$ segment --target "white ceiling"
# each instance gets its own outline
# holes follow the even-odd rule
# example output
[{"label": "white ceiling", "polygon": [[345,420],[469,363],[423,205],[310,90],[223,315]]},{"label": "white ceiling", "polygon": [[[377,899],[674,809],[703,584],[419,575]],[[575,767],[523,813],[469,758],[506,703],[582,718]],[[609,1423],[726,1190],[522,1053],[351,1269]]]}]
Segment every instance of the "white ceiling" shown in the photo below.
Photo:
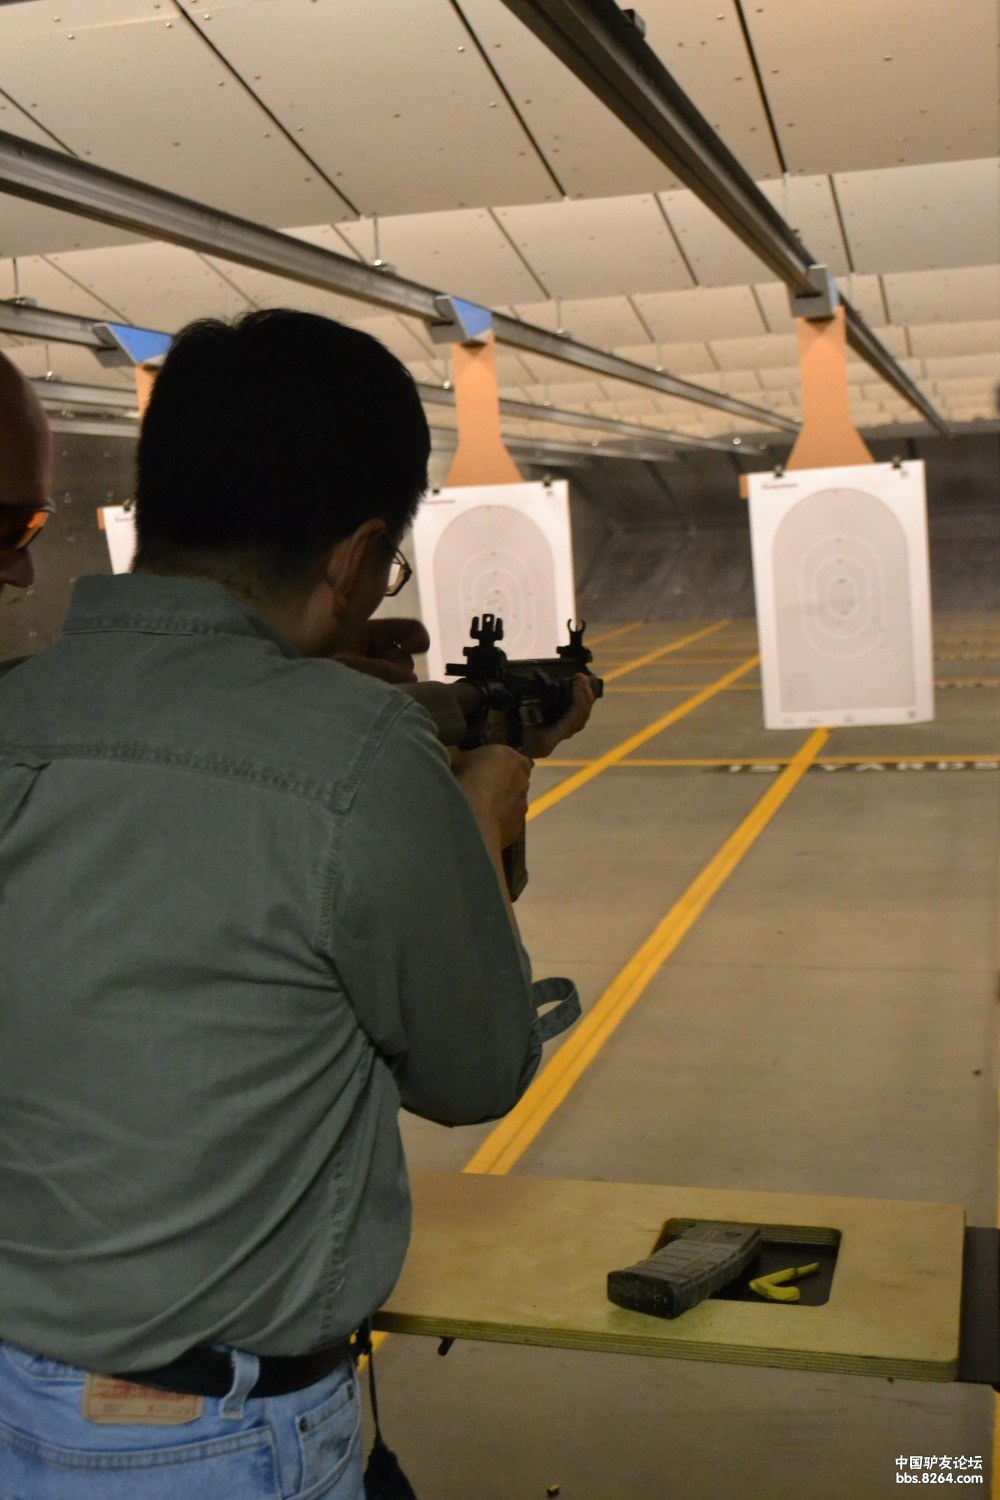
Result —
[{"label": "white ceiling", "polygon": [[[402,274],[792,416],[798,413],[796,345],[784,287],[495,0],[85,0],[25,0],[0,5],[0,128],[367,261],[378,255]],[[994,0],[846,0],[805,9],[795,0],[639,0],[650,45],[815,255],[833,269],[852,302],[938,408],[953,420],[995,417],[994,389],[1000,376],[1000,200],[995,86],[998,15]],[[121,234],[84,219],[0,196],[0,298],[21,291],[45,306],[173,330],[197,315],[231,316],[249,306],[290,304],[354,321],[384,339],[421,380],[443,381],[447,365],[419,323],[205,256]],[[505,393],[706,435],[747,425],[712,409],[665,398],[532,355],[501,351],[499,373]],[[121,382],[83,350],[6,342],[21,364],[76,380]],[[912,410],[861,363],[851,368],[855,419],[869,427],[913,418]]]}]

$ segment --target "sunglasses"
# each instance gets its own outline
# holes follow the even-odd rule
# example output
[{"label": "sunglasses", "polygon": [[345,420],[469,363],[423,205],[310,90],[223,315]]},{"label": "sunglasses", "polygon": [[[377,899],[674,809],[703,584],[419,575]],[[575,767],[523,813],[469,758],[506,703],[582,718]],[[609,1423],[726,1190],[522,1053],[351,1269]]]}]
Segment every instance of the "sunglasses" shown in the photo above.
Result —
[{"label": "sunglasses", "polygon": [[50,500],[40,506],[14,505],[0,505],[0,548],[11,550],[22,550],[30,544],[54,512],[55,506]]}]

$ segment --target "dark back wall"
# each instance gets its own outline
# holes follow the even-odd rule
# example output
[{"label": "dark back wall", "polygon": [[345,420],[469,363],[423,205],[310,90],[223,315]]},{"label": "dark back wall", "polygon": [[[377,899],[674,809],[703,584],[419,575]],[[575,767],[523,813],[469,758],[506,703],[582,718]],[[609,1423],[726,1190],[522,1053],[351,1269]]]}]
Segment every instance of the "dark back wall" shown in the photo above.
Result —
[{"label": "dark back wall", "polygon": [[[666,619],[724,615],[752,617],[753,597],[746,504],[737,495],[740,468],[770,468],[768,459],[736,460],[727,455],[699,451],[663,464],[608,459],[568,471],[572,491],[579,611],[593,619]],[[56,435],[54,491],[58,509],[34,548],[38,578],[33,590],[5,589],[0,597],[0,658],[37,651],[59,633],[74,579],[84,573],[110,572],[107,548],[95,518],[98,506],[124,503],[133,490],[134,442],[126,438],[62,432]],[[934,608],[943,611],[1000,610],[1000,435],[987,434],[947,440],[934,438],[871,445],[879,462],[896,455],[923,459],[927,466]]]},{"label": "dark back wall", "polygon": [[[578,578],[579,610],[594,619],[623,620],[753,616],[754,607],[747,506],[737,491],[741,471],[771,469],[776,458],[735,456],[706,452],[684,455],[669,463],[604,462],[575,472],[571,482],[594,513],[605,518],[609,533],[588,571]],[[923,460],[926,466],[933,600],[937,612],[1000,610],[1000,434],[988,434],[870,443],[875,460],[884,463],[896,456]]]},{"label": "dark back wall", "polygon": [[55,433],[53,493],[57,508],[32,550],[36,568],[36,584],[30,591],[6,587],[0,595],[0,659],[32,653],[53,640],[60,631],[75,578],[88,573],[111,573],[106,543],[97,523],[97,507],[124,503],[133,492],[135,443],[130,439],[70,433]]}]

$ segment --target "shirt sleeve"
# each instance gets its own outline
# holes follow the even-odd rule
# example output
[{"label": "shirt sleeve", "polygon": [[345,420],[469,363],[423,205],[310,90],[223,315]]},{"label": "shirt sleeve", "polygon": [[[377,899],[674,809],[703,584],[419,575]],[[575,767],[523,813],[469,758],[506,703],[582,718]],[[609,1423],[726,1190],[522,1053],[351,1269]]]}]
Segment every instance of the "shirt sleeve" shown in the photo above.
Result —
[{"label": "shirt sleeve", "polygon": [[527,956],[511,925],[495,870],[474,817],[424,711],[411,704],[403,709],[388,728],[340,824],[329,919],[328,949],[360,1024],[393,1071],[405,1109],[442,1123],[463,1124],[497,1118],[513,1107],[537,1069],[541,1051]]}]

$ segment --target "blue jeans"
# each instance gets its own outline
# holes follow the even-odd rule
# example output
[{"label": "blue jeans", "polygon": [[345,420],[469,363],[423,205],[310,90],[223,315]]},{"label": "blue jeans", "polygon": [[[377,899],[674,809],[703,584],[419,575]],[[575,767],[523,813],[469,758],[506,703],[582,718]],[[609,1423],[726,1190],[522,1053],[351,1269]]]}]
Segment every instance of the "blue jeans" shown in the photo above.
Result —
[{"label": "blue jeans", "polygon": [[0,1500],[364,1500],[360,1392],[353,1363],[348,1359],[315,1385],[278,1398],[246,1398],[257,1378],[257,1357],[232,1349],[233,1385],[225,1399],[205,1398],[201,1416],[181,1425],[97,1425],[82,1415],[85,1371],[4,1343],[0,1345]]}]

